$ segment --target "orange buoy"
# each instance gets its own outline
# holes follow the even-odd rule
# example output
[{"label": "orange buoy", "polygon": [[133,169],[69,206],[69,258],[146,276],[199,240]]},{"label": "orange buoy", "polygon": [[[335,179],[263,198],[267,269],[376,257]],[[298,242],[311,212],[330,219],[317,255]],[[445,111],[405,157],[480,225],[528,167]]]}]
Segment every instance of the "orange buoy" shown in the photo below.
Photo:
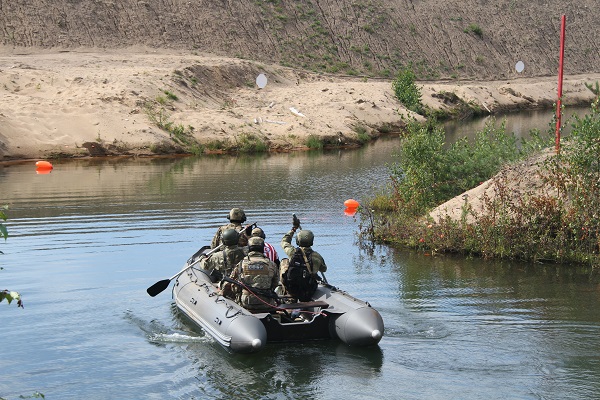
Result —
[{"label": "orange buoy", "polygon": [[344,204],[348,209],[354,209],[358,208],[360,204],[355,200],[353,199],[349,199],[345,201]]},{"label": "orange buoy", "polygon": [[357,212],[357,208],[345,208],[344,213],[345,215],[350,216],[354,216]]},{"label": "orange buoy", "polygon": [[36,164],[37,169],[41,170],[44,169],[44,170],[53,169],[53,165],[50,162],[46,161],[37,161]]},{"label": "orange buoy", "polygon": [[36,174],[48,174],[52,172],[52,169],[44,168],[39,168],[37,169],[36,170]]}]

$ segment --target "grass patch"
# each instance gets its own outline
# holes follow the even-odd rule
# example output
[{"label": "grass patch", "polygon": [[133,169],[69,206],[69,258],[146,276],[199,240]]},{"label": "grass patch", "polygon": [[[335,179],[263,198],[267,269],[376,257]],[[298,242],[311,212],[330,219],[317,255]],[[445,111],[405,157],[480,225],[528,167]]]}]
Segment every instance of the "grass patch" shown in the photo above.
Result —
[{"label": "grass patch", "polygon": [[176,101],[178,100],[178,96],[177,96],[173,93],[172,92],[167,90],[163,90],[163,92],[167,97],[168,99],[172,101]]},{"label": "grass patch", "polygon": [[356,125],[355,127],[354,125],[354,130],[357,136],[357,140],[361,143],[366,143],[370,141],[371,140],[371,136],[369,134],[367,130],[367,128],[362,125]]},{"label": "grass patch", "polygon": [[216,140],[211,140],[205,143],[205,147],[209,150],[212,151],[216,151],[223,150],[229,147],[228,143],[226,141],[220,140],[214,139]]},{"label": "grass patch", "polygon": [[478,24],[472,23],[468,25],[464,30],[465,33],[472,33],[479,37],[480,38],[482,38],[483,34],[483,32],[481,28]]},{"label": "grass patch", "polygon": [[264,139],[256,135],[247,133],[243,133],[235,138],[237,151],[243,153],[255,153],[264,152],[268,151],[269,147],[268,142]]},{"label": "grass patch", "polygon": [[323,140],[316,136],[311,134],[312,135],[309,135],[305,143],[306,146],[311,149],[323,149],[324,145],[324,144]]},{"label": "grass patch", "polygon": [[385,123],[383,124],[377,128],[378,131],[383,134],[389,134],[393,132],[394,130],[393,126],[389,123]]},{"label": "grass patch", "polygon": [[145,102],[144,107],[145,112],[151,122],[161,129],[169,133],[169,136],[174,143],[179,145],[187,152],[194,154],[201,154],[203,149],[194,136],[194,127],[190,125],[186,126],[182,124],[177,124],[170,120],[170,115],[167,109],[171,102],[166,98],[162,96],[157,96],[155,100]]}]

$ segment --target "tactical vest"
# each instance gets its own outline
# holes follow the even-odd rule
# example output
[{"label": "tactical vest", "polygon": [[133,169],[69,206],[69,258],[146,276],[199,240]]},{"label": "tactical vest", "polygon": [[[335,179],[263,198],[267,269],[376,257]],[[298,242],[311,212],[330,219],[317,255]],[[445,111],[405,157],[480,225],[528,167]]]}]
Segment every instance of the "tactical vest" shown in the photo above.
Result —
[{"label": "tactical vest", "polygon": [[242,261],[241,268],[241,279],[244,284],[253,288],[270,290],[273,274],[271,270],[269,269],[270,261],[263,256],[248,256]]},{"label": "tactical vest", "polygon": [[203,266],[204,269],[210,270],[210,277],[212,282],[215,283],[222,280],[224,275],[229,276],[233,269],[244,256],[243,250],[238,247],[233,248],[225,247],[221,252],[211,255],[205,262]]},{"label": "tactical vest", "polygon": [[[293,256],[290,260],[288,269],[282,276],[283,280],[283,284],[290,295],[296,298],[300,301],[310,301],[312,296],[317,289],[318,283],[315,277],[310,271],[313,271],[312,254],[312,250],[308,249],[304,250],[298,246],[295,251]],[[307,266],[307,259],[309,265]]]}]

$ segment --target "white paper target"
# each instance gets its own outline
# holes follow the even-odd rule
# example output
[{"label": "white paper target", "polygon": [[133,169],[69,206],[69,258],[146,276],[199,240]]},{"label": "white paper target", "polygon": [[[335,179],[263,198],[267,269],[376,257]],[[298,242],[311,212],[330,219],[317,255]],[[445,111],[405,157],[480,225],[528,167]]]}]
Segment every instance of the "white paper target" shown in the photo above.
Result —
[{"label": "white paper target", "polygon": [[519,73],[520,73],[524,70],[525,66],[523,62],[524,61],[518,61],[515,66],[516,71]]},{"label": "white paper target", "polygon": [[261,73],[257,76],[256,81],[257,86],[261,89],[264,88],[267,84],[267,79],[266,75]]}]

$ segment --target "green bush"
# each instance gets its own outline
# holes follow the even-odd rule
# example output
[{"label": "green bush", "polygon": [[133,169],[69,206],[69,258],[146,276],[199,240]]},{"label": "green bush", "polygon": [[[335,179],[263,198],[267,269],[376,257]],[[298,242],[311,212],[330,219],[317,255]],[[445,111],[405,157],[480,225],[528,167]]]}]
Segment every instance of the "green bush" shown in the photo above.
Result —
[{"label": "green bush", "polygon": [[497,126],[492,118],[478,134],[472,144],[465,137],[447,147],[445,143],[445,132],[441,126],[434,122],[423,125],[415,123],[409,124],[407,137],[403,140],[398,155],[399,161],[390,167],[392,185],[397,196],[398,205],[406,215],[418,216],[423,214],[428,210],[476,186],[496,173],[505,162],[517,159],[521,154],[516,138],[513,133],[507,135],[504,122]]},{"label": "green bush", "polygon": [[253,153],[264,152],[268,151],[268,143],[264,140],[253,134],[243,133],[236,137],[237,145],[237,150],[242,153]]},{"label": "green bush", "polygon": [[356,125],[355,127],[354,125],[354,130],[357,135],[357,140],[361,143],[366,143],[370,141],[371,137],[368,132],[366,127],[362,125]]},{"label": "green bush", "polygon": [[163,92],[168,98],[169,99],[173,101],[177,101],[178,99],[178,97],[172,92],[167,90],[163,90]]},{"label": "green bush", "polygon": [[392,84],[392,88],[396,97],[407,109],[420,114],[423,112],[422,97],[421,89],[415,83],[416,78],[413,70],[409,68],[405,68],[399,72]]},{"label": "green bush", "polygon": [[[549,128],[547,136],[532,130],[529,140],[517,147],[512,136],[503,134],[503,125],[499,128],[488,126],[479,134],[473,144],[462,142],[447,147],[443,145],[442,132],[433,127],[411,128],[410,136],[401,147],[400,160],[391,170],[391,183],[387,198],[380,193],[361,207],[361,233],[378,242],[392,242],[430,252],[453,252],[490,258],[503,258],[539,262],[584,263],[595,266],[600,264],[600,114],[597,97],[588,116],[574,118],[570,135],[563,143],[557,155],[549,145],[553,142],[554,130]],[[485,180],[493,175],[491,186],[494,196],[483,196],[483,201],[476,211],[466,200],[459,218],[446,217],[436,221],[426,215],[430,209],[463,192],[480,179]],[[512,170],[510,165],[506,173],[495,175],[495,171],[505,162],[526,156],[536,151],[536,158],[528,161],[524,166],[538,165],[538,170]],[[458,187],[454,193],[448,184],[453,175]]]},{"label": "green bush", "polygon": [[482,29],[481,28],[478,24],[472,23],[466,28],[465,28],[464,32],[467,33],[471,32],[481,38],[483,35]]},{"label": "green bush", "polygon": [[322,149],[324,146],[323,140],[316,136],[311,134],[312,135],[309,135],[306,141],[306,146],[311,149]]}]

